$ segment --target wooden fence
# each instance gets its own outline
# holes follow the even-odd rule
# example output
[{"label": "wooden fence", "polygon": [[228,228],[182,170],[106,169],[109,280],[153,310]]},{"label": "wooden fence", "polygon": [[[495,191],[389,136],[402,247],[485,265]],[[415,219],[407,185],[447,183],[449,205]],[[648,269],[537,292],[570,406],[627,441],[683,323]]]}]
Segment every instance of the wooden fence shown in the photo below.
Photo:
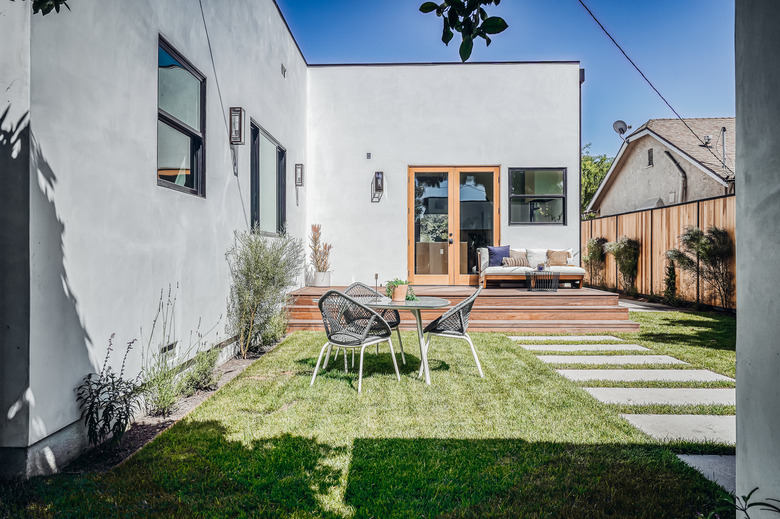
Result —
[{"label": "wooden fence", "polygon": [[[678,238],[687,226],[696,226],[704,230],[712,226],[724,228],[735,242],[735,195],[724,196],[654,209],[627,213],[581,221],[581,253],[583,257],[587,252],[587,241],[591,238],[603,237],[608,241],[614,241],[623,235],[640,240],[641,248],[636,286],[639,293],[646,295],[663,295],[665,288],[666,251],[678,247]],[[677,295],[683,300],[716,306],[720,305],[717,295],[695,276],[677,270]],[[609,288],[618,286],[618,271],[613,256],[607,255],[604,282]],[[731,268],[735,275],[734,281],[736,294],[736,260],[732,257]],[[587,274],[585,282],[591,282]]]}]

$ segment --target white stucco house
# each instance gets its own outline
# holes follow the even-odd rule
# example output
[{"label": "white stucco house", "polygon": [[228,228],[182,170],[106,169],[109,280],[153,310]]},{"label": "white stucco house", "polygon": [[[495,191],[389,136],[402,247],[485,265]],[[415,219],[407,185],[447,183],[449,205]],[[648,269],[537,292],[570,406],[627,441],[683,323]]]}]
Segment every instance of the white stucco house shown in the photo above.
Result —
[{"label": "white stucco house", "polygon": [[[334,245],[331,259],[334,285],[404,276],[419,284],[475,284],[475,248],[490,244],[579,249],[580,88],[585,76],[578,62],[308,65],[274,0],[234,0],[223,3],[192,0],[82,0],[56,16],[31,15],[29,2],[3,2],[0,6],[0,97],[0,245],[0,473],[29,475],[56,472],[87,444],[73,390],[87,373],[98,370],[113,332],[120,346],[151,326],[161,289],[178,284],[177,326],[184,335],[201,321],[210,327],[224,315],[230,280],[224,256],[236,229],[248,229],[254,222],[271,235],[282,228],[305,240],[311,223],[322,223],[325,240]],[[230,146],[230,107],[243,108],[240,126],[246,144]],[[128,374],[141,370],[138,348],[128,357]],[[383,189],[379,194],[372,183],[381,171]],[[457,244],[449,250],[441,247],[451,236]]]}]

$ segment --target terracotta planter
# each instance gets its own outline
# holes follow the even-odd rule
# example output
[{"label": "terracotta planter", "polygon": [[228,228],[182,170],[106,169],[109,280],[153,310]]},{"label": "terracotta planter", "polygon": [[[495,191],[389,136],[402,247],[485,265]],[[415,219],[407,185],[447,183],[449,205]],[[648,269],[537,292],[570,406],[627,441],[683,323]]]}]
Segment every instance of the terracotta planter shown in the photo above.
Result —
[{"label": "terracotta planter", "polygon": [[331,271],[323,272],[319,272],[315,271],[313,274],[313,286],[320,287],[329,287],[331,284]]},{"label": "terracotta planter", "polygon": [[392,297],[392,301],[405,301],[407,295],[408,289],[408,285],[396,285],[393,290]]}]

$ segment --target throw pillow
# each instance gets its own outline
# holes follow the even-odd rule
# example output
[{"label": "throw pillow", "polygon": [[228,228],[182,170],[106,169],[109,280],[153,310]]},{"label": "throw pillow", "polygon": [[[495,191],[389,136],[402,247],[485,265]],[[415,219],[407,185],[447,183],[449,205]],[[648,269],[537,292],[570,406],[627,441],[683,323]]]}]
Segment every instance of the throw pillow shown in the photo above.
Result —
[{"label": "throw pillow", "polygon": [[509,257],[509,245],[505,246],[493,247],[488,246],[489,262],[489,266],[501,266],[503,257]]},{"label": "throw pillow", "polygon": [[521,255],[523,256],[519,256],[503,258],[502,263],[503,266],[510,266],[514,267],[523,266],[527,267],[529,266],[526,255]]},{"label": "throw pillow", "polygon": [[549,266],[566,266],[568,261],[569,252],[565,250],[547,250],[547,257]]}]

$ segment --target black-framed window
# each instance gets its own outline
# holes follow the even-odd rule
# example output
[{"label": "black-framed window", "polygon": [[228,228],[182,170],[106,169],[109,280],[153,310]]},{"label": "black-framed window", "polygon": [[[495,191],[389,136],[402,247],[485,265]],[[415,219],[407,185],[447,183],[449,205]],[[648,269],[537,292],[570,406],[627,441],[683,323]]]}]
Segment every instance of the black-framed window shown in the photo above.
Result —
[{"label": "black-framed window", "polygon": [[286,150],[271,136],[261,129],[259,125],[252,120],[251,124],[250,197],[252,227],[266,233],[280,233],[284,230],[286,222]]},{"label": "black-framed window", "polygon": [[200,72],[160,36],[158,50],[158,112],[157,135],[157,181],[158,185],[205,197],[205,120],[206,86],[205,76]]},{"label": "black-framed window", "polygon": [[567,172],[566,168],[509,168],[509,225],[526,224],[549,224],[566,225],[566,180]]}]

